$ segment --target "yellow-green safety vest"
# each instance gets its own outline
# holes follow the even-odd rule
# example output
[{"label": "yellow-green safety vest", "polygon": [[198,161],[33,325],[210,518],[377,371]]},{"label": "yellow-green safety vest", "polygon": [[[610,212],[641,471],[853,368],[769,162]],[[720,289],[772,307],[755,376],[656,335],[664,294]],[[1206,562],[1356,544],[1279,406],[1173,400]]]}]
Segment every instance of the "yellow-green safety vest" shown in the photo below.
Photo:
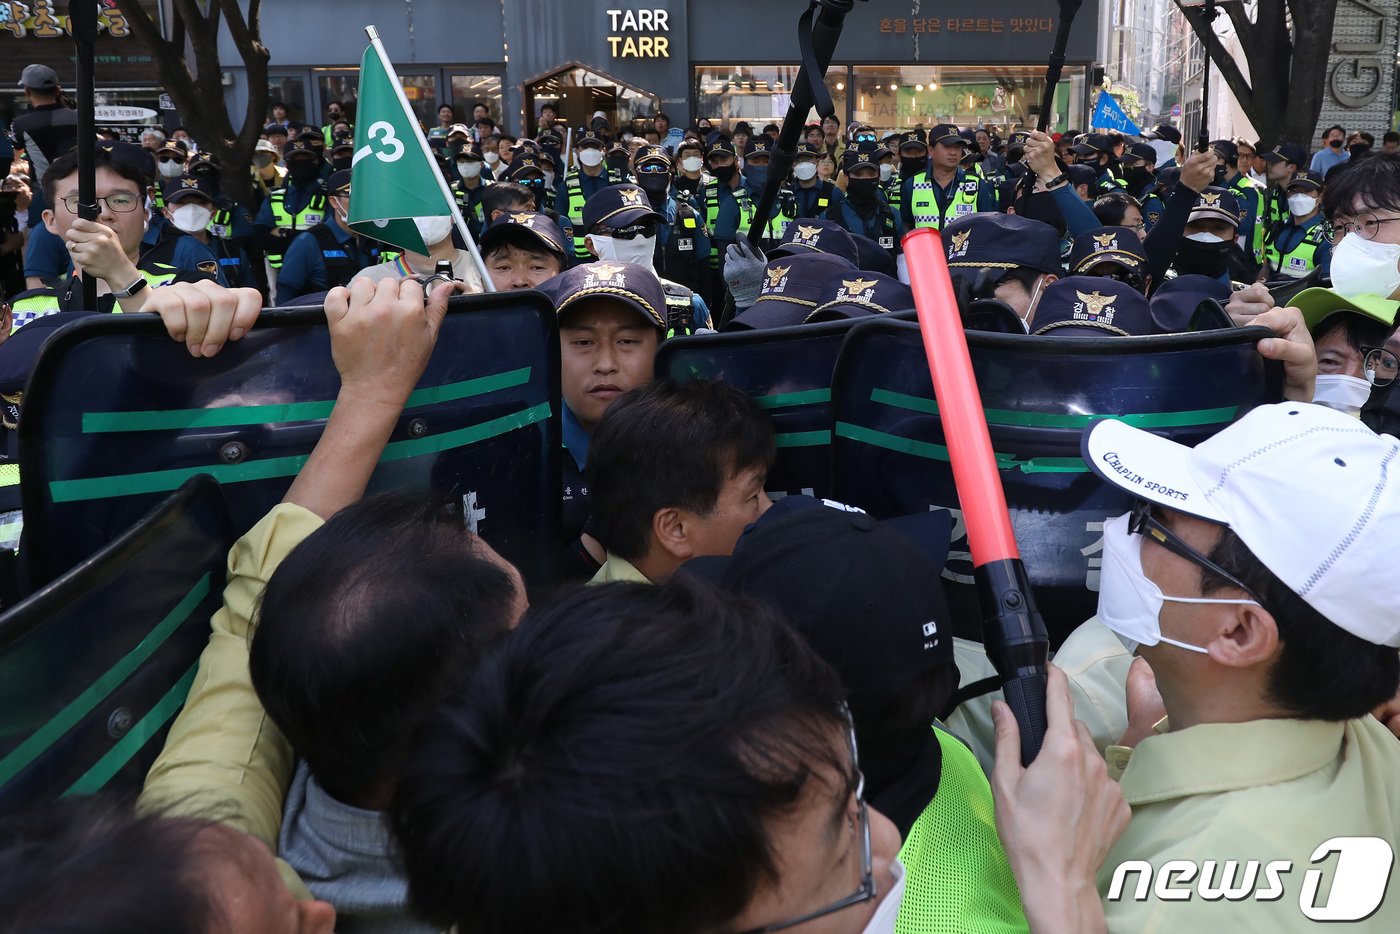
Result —
[{"label": "yellow-green safety vest", "polygon": [[[720,207],[720,182],[711,180],[704,188],[703,195],[707,228],[711,234],[710,266],[714,269],[718,269],[720,265],[719,244],[714,238]],[[739,209],[738,231],[745,232],[751,227],[756,213],[756,207],[753,203],[747,190],[742,185],[730,191]]]},{"label": "yellow-green safety vest", "polygon": [[[584,241],[587,233],[583,228],[583,210],[587,199],[584,195],[578,170],[570,170],[565,177],[565,185],[568,198],[567,215],[574,231],[574,242],[575,258],[586,262],[591,256]],[[620,184],[623,180],[612,168],[606,168],[604,174],[609,185]]]},{"label": "yellow-green safety vest", "polygon": [[1246,201],[1253,204],[1255,221],[1250,247],[1256,263],[1262,263],[1266,257],[1265,230],[1265,205],[1264,192],[1253,180],[1241,174],[1228,186],[1231,191],[1235,192],[1240,201],[1242,213],[1248,210]]},{"label": "yellow-green safety vest", "polygon": [[[12,305],[12,321],[11,334],[24,325],[36,319],[62,310],[59,298],[53,288],[41,293],[18,299]],[[179,269],[163,264],[157,264],[159,271],[138,270],[148,284],[148,288],[154,288],[166,284],[175,278],[179,273]],[[121,313],[120,305],[115,304],[112,313]]]},{"label": "yellow-green safety vest", "polygon": [[[299,231],[308,230],[325,221],[328,204],[326,194],[322,191],[315,192],[306,206],[294,216],[285,208],[286,188],[278,188],[270,194],[270,208],[274,222],[274,227]],[[270,251],[265,255],[272,269],[280,269],[283,261],[283,251],[274,252]],[[292,238],[288,237],[284,240],[289,247]]]},{"label": "yellow-green safety vest", "polygon": [[1270,267],[1283,277],[1292,278],[1304,278],[1317,267],[1317,252],[1324,240],[1324,223],[1317,223],[1308,229],[1297,245],[1286,253],[1280,253],[1276,240],[1266,247],[1266,258]]},{"label": "yellow-green safety vest", "polygon": [[[910,205],[915,227],[941,229],[946,222],[977,212],[981,181],[976,177],[960,170],[954,182],[954,193],[946,208],[940,214],[935,190],[937,186],[929,171],[917,176],[912,186]],[[953,216],[948,216],[950,210]]]}]

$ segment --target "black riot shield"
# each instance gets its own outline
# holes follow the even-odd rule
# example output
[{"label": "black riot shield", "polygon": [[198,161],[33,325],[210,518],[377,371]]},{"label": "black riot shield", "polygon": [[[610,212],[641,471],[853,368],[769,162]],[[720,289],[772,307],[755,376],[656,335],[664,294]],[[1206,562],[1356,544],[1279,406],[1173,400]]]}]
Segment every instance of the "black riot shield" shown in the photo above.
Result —
[{"label": "black riot shield", "polygon": [[[319,438],[339,388],[323,312],[314,308],[266,311],[252,332],[211,359],[193,359],[152,316],[100,316],[76,322],[57,333],[43,349],[24,398],[19,434],[25,528],[21,569],[32,588],[54,578],[108,543],[193,474],[210,473],[224,488],[236,535],[248,529],[280,500]],[[559,520],[558,344],[552,307],[539,292],[511,292],[453,298],[429,366],[395,430],[368,489],[432,488],[461,498],[469,523],[534,583],[550,580]]]},{"label": "black riot shield", "polygon": [[[793,327],[700,335],[668,340],[661,345],[656,358],[656,376],[681,381],[698,378],[721,379],[753,396],[772,416],[777,438],[778,454],[766,487],[772,493],[831,496],[831,378],[840,346],[856,319]],[[912,317],[912,312],[899,312],[899,318]]]},{"label": "black riot shield", "polygon": [[221,606],[227,553],[234,540],[220,487],[206,475],[186,480],[175,493],[160,495],[156,508],[97,553],[0,616],[0,814],[13,814],[38,802],[67,795],[138,790],[194,680],[198,657],[209,637],[211,616]]},{"label": "black riot shield", "polygon": [[[1071,338],[967,332],[969,347],[1017,540],[1054,645],[1095,612],[1104,520],[1127,511],[1128,496],[1094,477],[1080,457],[1081,431],[1098,418],[1118,417],[1186,444],[1197,444],[1253,407],[1282,399],[1282,367],[1259,356],[1254,344],[1272,333],[1260,327],[1133,338]],[[927,509],[949,509],[954,515],[953,545],[944,575],[959,635],[980,641],[980,619],[959,503],[919,330],[916,324],[885,320],[865,323],[852,330],[842,348],[833,379],[833,484],[836,498],[861,506],[882,519]]]}]

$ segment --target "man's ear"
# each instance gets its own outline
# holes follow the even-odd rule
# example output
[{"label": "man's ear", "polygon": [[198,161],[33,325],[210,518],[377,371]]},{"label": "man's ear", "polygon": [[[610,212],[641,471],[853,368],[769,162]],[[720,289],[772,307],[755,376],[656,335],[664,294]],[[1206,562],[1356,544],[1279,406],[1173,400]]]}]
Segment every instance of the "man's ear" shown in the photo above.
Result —
[{"label": "man's ear", "polygon": [[41,214],[41,217],[46,229],[56,236],[60,235],[57,228],[55,213],[52,209],[44,209]]},{"label": "man's ear", "polygon": [[584,239],[586,248],[591,255],[596,258],[600,255],[594,245],[592,234],[586,234]]},{"label": "man's ear", "polygon": [[1231,610],[1226,627],[1206,645],[1210,656],[1217,663],[1231,667],[1246,668],[1269,662],[1276,654],[1280,645],[1277,622],[1269,611],[1252,604],[1230,605]]},{"label": "man's ear", "polygon": [[652,537],[657,547],[680,561],[684,561],[693,556],[694,548],[688,537],[687,530],[687,513],[675,507],[668,507],[655,511],[652,522]]}]

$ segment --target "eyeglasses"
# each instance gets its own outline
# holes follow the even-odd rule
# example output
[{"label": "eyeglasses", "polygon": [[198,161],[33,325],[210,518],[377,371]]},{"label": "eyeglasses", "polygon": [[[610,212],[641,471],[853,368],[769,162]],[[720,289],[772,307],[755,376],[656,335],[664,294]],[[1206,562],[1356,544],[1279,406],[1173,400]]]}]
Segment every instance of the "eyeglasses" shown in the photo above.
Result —
[{"label": "eyeglasses", "polygon": [[158,161],[161,163],[168,163],[173,162],[182,163],[186,160],[182,157],[171,155],[163,155],[158,157]]},{"label": "eyeglasses", "polygon": [[660,163],[647,163],[636,167],[637,174],[664,174],[669,171],[669,167]]},{"label": "eyeglasses", "polygon": [[1392,218],[1380,218],[1372,213],[1363,213],[1356,216],[1355,222],[1348,222],[1332,225],[1333,236],[1344,236],[1349,233],[1356,232],[1363,238],[1367,240],[1374,240],[1383,224],[1400,221],[1400,217]]},{"label": "eyeglasses", "polygon": [[639,237],[650,238],[657,236],[657,225],[653,220],[618,229],[600,226],[598,230],[600,235],[611,237],[618,240],[630,241]]},{"label": "eyeglasses", "polygon": [[1144,535],[1168,550],[1224,579],[1247,594],[1262,606],[1263,602],[1255,591],[1236,577],[1194,549],[1167,527],[1152,516],[1153,504],[1144,500],[1138,500],[1131,511],[1128,526],[1128,533]]},{"label": "eyeglasses", "polygon": [[1400,357],[1385,348],[1361,347],[1363,355],[1363,368],[1367,378],[1374,388],[1382,388],[1391,385],[1400,373]]},{"label": "eyeglasses", "polygon": [[842,703],[841,711],[847,724],[850,755],[855,778],[854,794],[857,806],[858,832],[860,836],[862,849],[862,872],[861,883],[855,892],[829,905],[796,917],[742,932],[742,934],[766,934],[789,929],[808,922],[872,900],[877,894],[873,872],[873,861],[871,831],[867,804],[864,798],[864,777],[859,768],[858,752],[854,727],[848,707]]},{"label": "eyeglasses", "polygon": [[[133,211],[143,204],[144,200],[141,196],[127,192],[116,192],[109,196],[95,198],[104,203],[109,210],[115,213],[128,213]],[[77,215],[81,197],[75,193],[60,199],[70,213]]]}]

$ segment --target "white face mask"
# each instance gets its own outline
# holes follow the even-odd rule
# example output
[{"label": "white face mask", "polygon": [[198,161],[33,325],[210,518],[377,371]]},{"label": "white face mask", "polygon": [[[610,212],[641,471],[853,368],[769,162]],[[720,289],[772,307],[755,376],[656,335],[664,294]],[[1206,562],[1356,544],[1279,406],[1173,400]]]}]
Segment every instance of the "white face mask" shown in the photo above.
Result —
[{"label": "white face mask", "polygon": [[458,161],[456,164],[459,174],[465,179],[478,178],[482,170],[482,163],[474,161]]},{"label": "white face mask", "polygon": [[890,164],[881,164],[879,168],[881,182],[887,182],[893,177],[894,167]]},{"label": "white face mask", "polygon": [[632,263],[654,272],[653,261],[656,238],[637,237],[631,240],[619,240],[612,237],[590,234],[589,238],[593,249],[599,260]]},{"label": "white face mask", "polygon": [[414,223],[426,245],[430,247],[445,240],[450,234],[453,222],[451,216],[436,216],[432,217],[415,218]]},{"label": "white face mask", "polygon": [[206,229],[212,217],[212,211],[203,205],[190,203],[178,205],[170,210],[170,218],[173,225],[178,229],[186,233],[194,233]]},{"label": "white face mask", "polygon": [[1390,299],[1400,288],[1400,244],[1379,243],[1365,239],[1354,231],[1349,233],[1334,247],[1331,263],[1331,276],[1334,289],[1345,297],[1372,293]]},{"label": "white face mask", "polygon": [[544,174],[545,182],[546,189],[553,189],[555,186],[555,173],[551,172],[545,172]]},{"label": "white face mask", "polygon": [[1158,140],[1149,142],[1156,153],[1157,157],[1156,164],[1160,166],[1167,161],[1175,158],[1176,152],[1177,144],[1167,141]]},{"label": "white face mask", "polygon": [[1368,380],[1341,374],[1326,374],[1317,376],[1313,402],[1344,412],[1354,417],[1359,417],[1361,409],[1371,397],[1372,385]]},{"label": "white face mask", "polygon": [[1205,231],[1202,231],[1186,235],[1185,239],[1203,243],[1218,243],[1225,242],[1222,238],[1213,233]]},{"label": "white face mask", "polygon": [[169,162],[158,162],[158,170],[161,176],[165,178],[178,178],[183,174],[184,168],[183,163],[171,161]]},{"label": "white face mask", "polygon": [[860,934],[894,934],[905,888],[906,874],[905,868],[897,858],[889,865],[894,881],[893,887],[883,898],[870,920]]},{"label": "white face mask", "polygon": [[1162,636],[1159,619],[1163,603],[1258,605],[1253,599],[1186,598],[1164,595],[1158,586],[1141,569],[1141,551],[1145,537],[1128,533],[1130,515],[1126,514],[1104,522],[1103,557],[1098,605],[1098,618],[1111,631],[1115,633],[1131,654],[1140,646],[1154,646],[1162,642],[1197,653],[1209,654],[1205,648]]},{"label": "white face mask", "polygon": [[1290,211],[1294,216],[1301,217],[1312,213],[1317,208],[1317,200],[1314,196],[1305,194],[1289,195],[1287,200]]},{"label": "white face mask", "polygon": [[484,155],[485,162],[493,166],[500,162],[500,158],[499,153],[495,151],[486,151]]},{"label": "white face mask", "polygon": [[583,166],[590,167],[595,167],[601,164],[604,159],[604,155],[602,151],[596,148],[591,148],[581,149],[578,154],[578,160]]},{"label": "white face mask", "polygon": [[802,162],[793,167],[793,175],[800,181],[805,181],[813,179],[817,173],[817,168],[815,163],[811,162]]},{"label": "white face mask", "polygon": [[691,173],[700,172],[703,166],[703,162],[701,158],[696,156],[687,157],[681,161],[681,165],[684,171]]}]

